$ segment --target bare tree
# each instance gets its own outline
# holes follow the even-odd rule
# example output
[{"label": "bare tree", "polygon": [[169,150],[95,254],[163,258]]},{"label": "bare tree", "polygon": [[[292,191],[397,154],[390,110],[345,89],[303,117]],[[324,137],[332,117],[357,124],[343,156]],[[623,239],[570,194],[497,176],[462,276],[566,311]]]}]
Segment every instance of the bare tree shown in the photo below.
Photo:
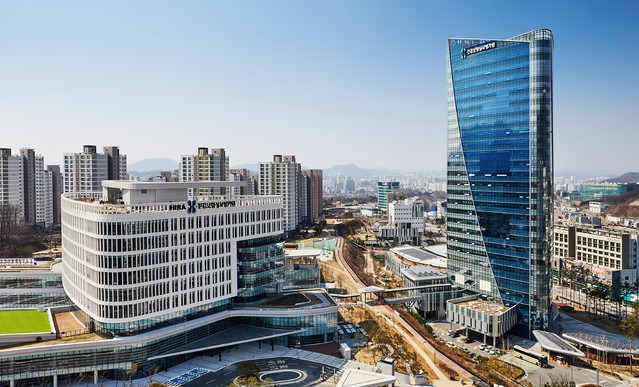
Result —
[{"label": "bare tree", "polygon": [[0,246],[4,245],[9,239],[13,235],[14,235],[18,228],[20,220],[19,217],[19,207],[14,205],[8,204],[0,204]]}]

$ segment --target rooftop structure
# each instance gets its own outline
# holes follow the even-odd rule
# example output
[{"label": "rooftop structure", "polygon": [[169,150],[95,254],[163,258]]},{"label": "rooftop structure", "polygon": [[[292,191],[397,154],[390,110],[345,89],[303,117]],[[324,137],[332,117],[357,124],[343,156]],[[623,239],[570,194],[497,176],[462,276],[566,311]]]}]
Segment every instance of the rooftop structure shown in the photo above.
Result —
[{"label": "rooftop structure", "polygon": [[557,335],[551,332],[541,331],[536,330],[532,332],[534,336],[543,348],[549,352],[570,356],[584,357],[586,355],[567,341],[563,339]]},{"label": "rooftop structure", "polygon": [[404,269],[403,268],[401,272],[404,277],[415,283],[417,283],[426,281],[430,282],[437,281],[445,282],[447,276],[432,267],[428,266],[413,266]]},{"label": "rooftop structure", "polygon": [[417,264],[428,265],[440,268],[447,268],[447,260],[437,255],[425,250],[418,248],[410,246],[401,246],[399,247],[391,248],[390,251],[395,254],[408,261]]}]

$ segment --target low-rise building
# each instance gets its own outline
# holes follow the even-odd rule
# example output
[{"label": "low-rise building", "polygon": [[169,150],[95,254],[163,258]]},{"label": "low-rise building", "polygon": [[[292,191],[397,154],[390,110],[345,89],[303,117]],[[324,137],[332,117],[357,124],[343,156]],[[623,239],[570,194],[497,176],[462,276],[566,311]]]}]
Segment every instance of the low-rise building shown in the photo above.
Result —
[{"label": "low-rise building", "polygon": [[473,295],[464,297],[448,300],[447,305],[447,320],[479,333],[493,338],[493,345],[496,345],[496,339],[502,336],[517,324],[517,317],[515,306],[507,306],[480,295]]},{"label": "low-rise building", "polygon": [[417,266],[429,266],[434,267],[442,271],[446,270],[446,259],[425,250],[407,245],[389,249],[391,250],[386,251],[384,256],[385,262],[385,268],[397,276],[401,277],[401,271],[407,268]]},{"label": "low-rise building", "polygon": [[403,281],[403,287],[414,287],[448,283],[447,276],[430,266],[411,266],[401,270],[401,274]]}]

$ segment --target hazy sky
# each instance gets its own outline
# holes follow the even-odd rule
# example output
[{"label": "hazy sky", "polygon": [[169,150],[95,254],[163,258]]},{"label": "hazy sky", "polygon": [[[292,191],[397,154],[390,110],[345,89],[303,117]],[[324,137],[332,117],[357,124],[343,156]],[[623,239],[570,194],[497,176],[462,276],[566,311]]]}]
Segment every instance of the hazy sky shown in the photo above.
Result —
[{"label": "hazy sky", "polygon": [[131,162],[153,157],[167,157],[177,160],[180,154],[193,154],[198,146],[225,147],[233,165],[268,160],[276,153],[295,154],[305,166],[322,168],[345,163],[408,170],[441,170],[445,169],[446,125],[445,46],[447,37],[506,38],[538,28],[551,28],[555,36],[554,119],[556,170],[598,170],[616,172],[639,169],[636,155],[639,142],[639,43],[639,1],[439,1],[283,1],[167,2],[157,1],[64,2],[0,1],[0,147],[34,147],[50,164],[61,163],[63,152],[80,152],[82,144],[119,145]]}]

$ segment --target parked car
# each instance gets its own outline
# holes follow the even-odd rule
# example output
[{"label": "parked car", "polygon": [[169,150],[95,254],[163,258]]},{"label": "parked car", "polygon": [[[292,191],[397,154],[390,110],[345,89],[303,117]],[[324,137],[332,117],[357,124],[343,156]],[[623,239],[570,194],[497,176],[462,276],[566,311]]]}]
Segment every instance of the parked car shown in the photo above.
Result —
[{"label": "parked car", "polygon": [[450,341],[446,343],[447,346],[451,348],[455,348],[457,346],[452,342]]},{"label": "parked car", "polygon": [[463,341],[468,344],[468,343],[472,343],[474,340],[472,338],[468,337]]}]

